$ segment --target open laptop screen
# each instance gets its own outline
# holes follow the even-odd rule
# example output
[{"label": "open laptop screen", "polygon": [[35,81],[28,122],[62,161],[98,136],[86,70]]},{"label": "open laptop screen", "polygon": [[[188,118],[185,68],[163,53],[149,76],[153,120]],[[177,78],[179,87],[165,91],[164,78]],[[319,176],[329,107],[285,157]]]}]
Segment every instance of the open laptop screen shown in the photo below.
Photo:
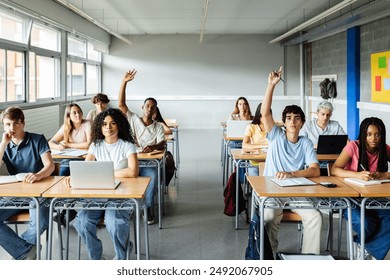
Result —
[{"label": "open laptop screen", "polygon": [[346,144],[348,139],[348,135],[320,135],[318,140],[317,149],[317,154],[340,154],[342,150],[345,146]]}]

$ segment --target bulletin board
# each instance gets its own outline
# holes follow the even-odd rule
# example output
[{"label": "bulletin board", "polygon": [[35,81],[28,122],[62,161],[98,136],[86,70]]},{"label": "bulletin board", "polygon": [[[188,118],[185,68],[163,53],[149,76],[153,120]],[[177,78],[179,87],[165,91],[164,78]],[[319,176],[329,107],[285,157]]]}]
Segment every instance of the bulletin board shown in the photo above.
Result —
[{"label": "bulletin board", "polygon": [[390,51],[385,51],[387,52],[383,52],[371,54],[371,76],[372,102],[385,102],[390,103]]}]

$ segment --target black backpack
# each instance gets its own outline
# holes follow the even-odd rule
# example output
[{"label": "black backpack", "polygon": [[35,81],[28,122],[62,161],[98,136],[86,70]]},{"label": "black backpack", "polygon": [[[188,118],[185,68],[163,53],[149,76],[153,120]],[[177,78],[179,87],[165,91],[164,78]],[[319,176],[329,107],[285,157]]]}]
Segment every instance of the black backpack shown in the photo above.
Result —
[{"label": "black backpack", "polygon": [[[260,220],[259,216],[255,210],[249,228],[248,244],[246,249],[245,256],[245,260],[259,260],[260,258],[259,249],[260,251]],[[274,260],[272,249],[270,244],[268,235],[266,230],[264,227],[264,260]]]},{"label": "black backpack", "polygon": [[337,96],[337,91],[336,82],[327,78],[319,84],[321,96],[324,99],[336,98]]},{"label": "black backpack", "polygon": [[[236,171],[234,171],[229,178],[226,186],[224,192],[224,214],[228,216],[235,216],[236,212],[236,175],[237,177]],[[242,188],[240,187],[238,188],[239,194],[238,192],[239,202],[239,206],[238,208],[240,213],[245,210],[245,200],[243,194]]]},{"label": "black backpack", "polygon": [[168,186],[176,170],[175,163],[172,153],[170,151],[166,151],[165,158],[165,178],[166,186]]}]

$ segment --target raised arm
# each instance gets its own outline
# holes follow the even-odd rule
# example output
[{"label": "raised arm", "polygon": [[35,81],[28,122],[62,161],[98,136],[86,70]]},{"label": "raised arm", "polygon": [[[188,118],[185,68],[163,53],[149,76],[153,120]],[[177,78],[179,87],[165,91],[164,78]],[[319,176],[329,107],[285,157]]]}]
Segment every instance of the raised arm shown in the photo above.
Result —
[{"label": "raised arm", "polygon": [[127,82],[131,81],[134,79],[135,75],[138,72],[134,69],[133,69],[126,72],[121,84],[118,97],[118,106],[121,111],[125,114],[127,113],[128,109],[127,105],[126,104],[126,88]]},{"label": "raised arm", "polygon": [[272,101],[274,88],[279,81],[281,77],[282,70],[282,66],[281,65],[279,69],[277,72],[273,70],[270,74],[269,72],[268,80],[268,84],[261,108],[261,114],[263,117],[263,121],[265,129],[266,132],[270,132],[275,123],[272,115],[270,110],[271,110]]}]

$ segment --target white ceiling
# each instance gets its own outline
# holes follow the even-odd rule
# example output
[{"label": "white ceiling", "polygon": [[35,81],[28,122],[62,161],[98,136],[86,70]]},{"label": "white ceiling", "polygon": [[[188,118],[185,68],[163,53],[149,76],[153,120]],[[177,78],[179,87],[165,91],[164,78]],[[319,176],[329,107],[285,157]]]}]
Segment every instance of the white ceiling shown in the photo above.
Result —
[{"label": "white ceiling", "polygon": [[[205,34],[272,34],[276,36],[284,33],[320,13],[343,1],[341,0],[225,0],[61,0],[62,4],[72,4],[97,21],[102,23],[115,32],[123,35],[146,34],[200,34],[201,31]],[[359,0],[354,4],[347,7],[344,11],[368,2],[368,0]],[[207,10],[207,17],[202,30],[202,19],[204,19],[205,10]],[[207,9],[204,8],[207,1],[208,3]],[[329,19],[323,19],[323,23]]]}]

